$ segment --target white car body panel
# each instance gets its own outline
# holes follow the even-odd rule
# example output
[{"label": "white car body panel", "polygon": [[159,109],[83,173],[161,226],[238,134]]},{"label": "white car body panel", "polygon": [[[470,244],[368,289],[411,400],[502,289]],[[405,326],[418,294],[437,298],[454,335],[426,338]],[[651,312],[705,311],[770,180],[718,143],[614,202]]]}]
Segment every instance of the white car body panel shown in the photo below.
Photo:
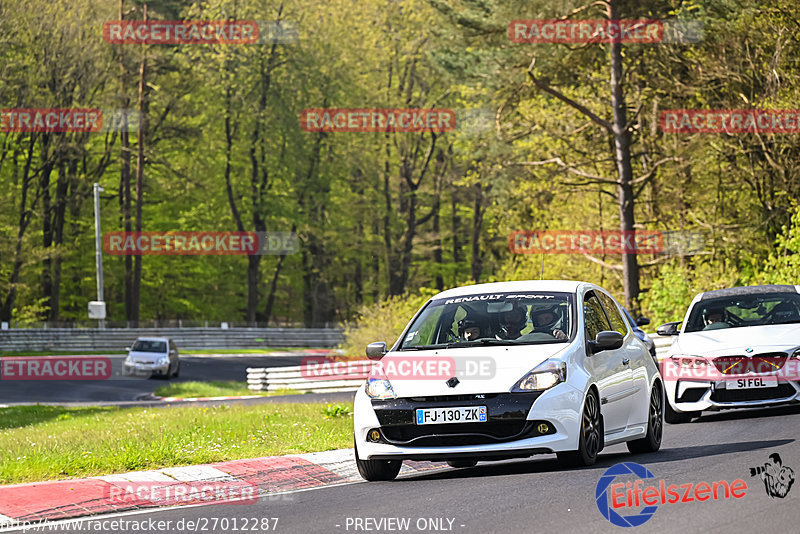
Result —
[{"label": "white car body panel", "polygon": [[[550,452],[572,451],[577,449],[583,403],[589,389],[593,387],[598,390],[605,433],[605,446],[641,437],[646,434],[650,395],[654,381],[659,380],[658,368],[644,345],[629,326],[620,349],[603,351],[587,357],[583,321],[583,295],[590,290],[606,292],[594,284],[568,281],[529,281],[474,285],[449,290],[434,296],[431,300],[492,292],[497,293],[531,292],[540,291],[573,293],[575,300],[576,319],[579,326],[572,342],[513,346],[485,346],[411,351],[398,349],[414,319],[382,360],[388,362],[394,358],[447,356],[454,358],[488,357],[496,364],[496,374],[490,378],[462,379],[455,388],[448,387],[445,380],[390,380],[397,399],[407,401],[411,398],[492,394],[499,393],[508,395],[519,380],[539,364],[550,358],[567,363],[567,380],[543,392],[533,403],[526,417],[528,421],[543,420],[552,423],[555,433],[499,443],[473,445],[421,446],[405,446],[367,441],[367,433],[382,426],[363,385],[356,394],[354,424],[356,446],[360,459],[389,458],[444,459],[449,454],[473,454],[527,451]],[[629,360],[629,365],[623,364],[623,359]],[[623,313],[617,303],[618,313]]]}]

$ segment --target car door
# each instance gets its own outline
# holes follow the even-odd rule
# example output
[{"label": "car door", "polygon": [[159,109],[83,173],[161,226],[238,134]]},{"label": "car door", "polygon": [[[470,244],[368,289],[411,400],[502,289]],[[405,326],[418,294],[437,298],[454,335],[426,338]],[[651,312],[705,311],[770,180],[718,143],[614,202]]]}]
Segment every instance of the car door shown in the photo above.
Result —
[{"label": "car door", "polygon": [[[632,384],[632,375],[629,365],[629,360],[624,343],[622,348],[603,351],[590,355],[587,348],[587,357],[585,361],[585,367],[592,376],[599,390],[601,410],[603,417],[605,434],[613,439],[613,434],[624,431],[627,426],[629,414],[631,407],[633,389]],[[588,291],[583,297],[584,325],[584,332],[587,340],[593,340],[600,331],[614,330],[610,323],[599,298],[594,291]]]},{"label": "car door", "polygon": [[649,393],[648,376],[645,358],[651,358],[648,351],[629,328],[618,305],[613,298],[599,290],[597,294],[603,306],[613,330],[620,332],[624,337],[623,345],[620,350],[624,352],[629,362],[628,367],[631,374],[630,408],[627,423],[627,427],[647,422],[649,411]]}]

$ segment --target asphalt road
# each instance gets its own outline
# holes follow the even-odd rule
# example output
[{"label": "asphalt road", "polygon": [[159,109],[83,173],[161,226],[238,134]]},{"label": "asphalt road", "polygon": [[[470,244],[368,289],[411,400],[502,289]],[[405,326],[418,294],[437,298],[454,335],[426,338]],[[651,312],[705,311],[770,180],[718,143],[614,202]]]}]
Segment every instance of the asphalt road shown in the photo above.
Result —
[{"label": "asphalt road", "polygon": [[[666,425],[662,450],[653,454],[630,455],[622,444],[604,450],[597,465],[587,469],[564,469],[550,455],[497,463],[483,463],[474,468],[445,470],[408,476],[391,482],[349,484],[262,498],[256,505],[212,505],[133,512],[103,516],[131,521],[172,520],[171,526],[159,532],[188,532],[185,524],[176,529],[179,520],[203,521],[207,532],[238,532],[249,519],[248,528],[265,518],[277,518],[277,533],[403,532],[514,533],[679,532],[683,534],[698,532],[750,533],[755,532],[798,532],[800,523],[800,481],[794,484],[785,498],[769,497],[760,478],[750,476],[749,468],[764,465],[770,454],[779,453],[785,466],[792,467],[800,477],[800,405],[764,410],[711,414],[686,425]],[[595,502],[595,488],[605,470],[619,462],[633,462],[646,466],[656,479],[645,484],[656,486],[662,478],[667,486],[741,480],[748,486],[741,499],[734,498],[659,505],[654,515],[643,525],[626,529],[612,525],[600,512]],[[101,528],[100,519],[82,520],[83,531]],[[399,526],[390,518],[409,519],[408,529],[391,528]],[[154,532],[141,522],[145,530],[121,530],[125,532]],[[274,520],[268,529],[247,530],[261,532],[273,531]],[[636,480],[631,475],[615,481]],[[237,519],[239,530],[232,527]],[[374,527],[383,520],[382,528]]]},{"label": "asphalt road", "polygon": [[[31,381],[0,380],[0,404],[11,405],[23,403],[89,403],[95,405],[107,403],[131,402],[153,393],[157,388],[170,382],[223,380],[244,382],[246,378],[246,368],[251,367],[272,367],[300,365],[301,360],[306,354],[298,352],[297,355],[288,356],[258,355],[234,356],[181,356],[181,364],[180,377],[169,381],[162,379],[120,379],[114,376],[107,380],[95,380],[67,381],[63,380]],[[112,367],[117,373],[125,356],[108,356],[112,361]]]}]

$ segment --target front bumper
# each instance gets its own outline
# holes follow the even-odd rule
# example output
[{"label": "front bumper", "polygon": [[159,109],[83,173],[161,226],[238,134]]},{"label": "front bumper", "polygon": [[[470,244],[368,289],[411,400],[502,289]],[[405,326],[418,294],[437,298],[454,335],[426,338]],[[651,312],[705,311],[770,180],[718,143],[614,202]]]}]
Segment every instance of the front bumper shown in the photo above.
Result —
[{"label": "front bumper", "polygon": [[[375,400],[368,397],[362,387],[356,395],[355,406],[355,434],[359,457],[363,459],[395,459],[440,460],[462,458],[509,458],[576,449],[579,423],[579,416],[583,395],[565,382],[545,392],[510,393],[506,392],[481,395],[455,395],[439,397],[419,397],[385,400]],[[487,421],[482,423],[464,423],[429,425],[416,425],[415,410],[419,408],[460,407],[465,406],[487,406]],[[376,429],[380,436],[377,440],[367,437]]]},{"label": "front bumper", "polygon": [[149,376],[155,374],[166,374],[169,369],[169,364],[164,365],[155,363],[132,363],[124,362],[122,371],[125,376]]},{"label": "front bumper", "polygon": [[778,387],[743,389],[728,389],[726,380],[709,381],[686,379],[666,382],[666,392],[673,407],[680,412],[686,412],[735,408],[740,408],[766,406],[800,401],[800,382],[794,381],[778,380]]}]

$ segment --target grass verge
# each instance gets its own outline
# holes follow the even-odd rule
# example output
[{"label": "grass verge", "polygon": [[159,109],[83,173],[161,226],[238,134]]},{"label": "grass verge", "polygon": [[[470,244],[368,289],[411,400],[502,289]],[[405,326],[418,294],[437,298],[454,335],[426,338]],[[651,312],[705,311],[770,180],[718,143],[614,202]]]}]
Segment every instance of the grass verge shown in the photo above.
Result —
[{"label": "grass verge", "polygon": [[298,394],[301,392],[287,389],[271,392],[263,392],[248,390],[246,382],[222,381],[201,382],[195,381],[189,381],[185,382],[177,382],[157,388],[154,393],[158,396],[165,397],[190,398],[199,397],[244,396],[252,395],[271,396],[281,395]]},{"label": "grass verge", "polygon": [[352,446],[352,403],[337,405],[311,403],[238,406],[122,409],[114,407],[71,408],[40,405],[0,408],[0,484],[7,484],[90,476],[256,457],[328,450]]}]

